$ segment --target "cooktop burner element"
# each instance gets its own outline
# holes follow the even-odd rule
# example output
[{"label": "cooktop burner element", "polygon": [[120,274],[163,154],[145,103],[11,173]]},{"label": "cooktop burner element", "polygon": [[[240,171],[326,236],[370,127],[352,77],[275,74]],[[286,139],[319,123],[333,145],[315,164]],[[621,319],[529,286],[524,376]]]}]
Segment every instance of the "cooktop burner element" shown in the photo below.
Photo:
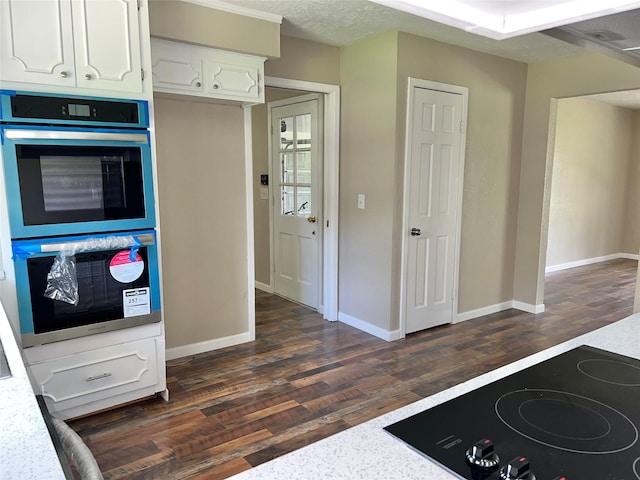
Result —
[{"label": "cooktop burner element", "polygon": [[638,441],[638,431],[628,418],[613,408],[591,399],[570,393],[557,391],[532,389],[510,392],[499,398],[495,405],[496,415],[512,430],[529,439],[551,447],[574,452],[595,454],[612,453],[632,447]]},{"label": "cooktop burner element", "polygon": [[579,362],[578,366],[578,370],[582,373],[596,380],[615,385],[622,386],[636,387],[640,386],[640,368],[628,364],[623,362],[607,360],[598,360],[592,359]]},{"label": "cooktop burner element", "polygon": [[461,478],[475,480],[534,480],[592,480],[640,480],[640,360],[585,346],[581,346],[384,428],[387,431]]}]

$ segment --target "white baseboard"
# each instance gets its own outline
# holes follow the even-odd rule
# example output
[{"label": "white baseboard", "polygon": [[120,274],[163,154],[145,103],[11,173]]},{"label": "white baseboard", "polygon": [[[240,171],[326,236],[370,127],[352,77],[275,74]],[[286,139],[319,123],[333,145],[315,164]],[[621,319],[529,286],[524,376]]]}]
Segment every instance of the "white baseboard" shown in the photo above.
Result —
[{"label": "white baseboard", "polygon": [[526,303],[515,300],[510,301],[504,302],[465,312],[459,313],[453,323],[457,323],[500,312],[512,308],[530,313],[536,314],[543,313],[545,309],[545,304],[535,305]]},{"label": "white baseboard", "polygon": [[524,311],[529,313],[536,314],[543,313],[545,310],[545,305],[543,304],[533,305],[535,304],[530,304],[515,300],[513,300],[512,308]]},{"label": "white baseboard", "polygon": [[263,291],[267,293],[274,293],[273,287],[270,285],[257,281],[255,281],[254,284],[255,288],[259,290]]},{"label": "white baseboard", "polygon": [[241,334],[200,342],[178,347],[170,348],[166,350],[166,360],[173,360],[179,358],[193,355],[231,346],[237,345],[251,341],[249,331]]},{"label": "white baseboard", "polygon": [[546,267],[545,269],[545,273],[550,273],[577,267],[589,265],[606,261],[623,258],[626,259],[639,260],[639,254],[617,253],[608,255],[590,258]]},{"label": "white baseboard", "polygon": [[355,317],[339,312],[338,315],[338,321],[346,324],[377,337],[386,341],[393,341],[405,337],[399,329],[392,331],[388,331],[373,325]]},{"label": "white baseboard", "polygon": [[[514,300],[512,300],[470,311],[459,313],[452,323],[457,323],[468,320],[503,311],[512,308],[530,313],[536,314],[544,312],[545,308],[544,304],[538,305],[534,305]],[[387,341],[394,341],[405,337],[404,333],[399,329],[392,331],[387,331],[355,317],[339,312],[338,315],[338,320],[353,327]]]},{"label": "white baseboard", "polygon": [[473,310],[461,313],[459,313],[453,323],[457,323],[469,320],[513,308],[513,301],[508,301],[501,303],[492,305],[478,309]]}]

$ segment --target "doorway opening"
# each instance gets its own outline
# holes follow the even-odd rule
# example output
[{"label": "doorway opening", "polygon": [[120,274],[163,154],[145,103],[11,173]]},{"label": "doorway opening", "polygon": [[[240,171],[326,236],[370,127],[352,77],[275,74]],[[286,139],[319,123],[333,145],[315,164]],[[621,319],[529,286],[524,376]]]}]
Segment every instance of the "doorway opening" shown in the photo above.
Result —
[{"label": "doorway opening", "polygon": [[[252,107],[252,149],[253,163],[252,178],[253,188],[255,283],[257,289],[271,293],[275,293],[274,268],[275,263],[274,244],[274,217],[272,210],[279,211],[283,193],[294,206],[294,215],[287,215],[286,220],[302,219],[306,226],[315,227],[315,237],[319,239],[317,276],[318,282],[318,298],[315,307],[325,320],[337,321],[338,269],[337,253],[338,247],[338,184],[339,150],[339,86],[271,77],[265,77],[265,104]],[[322,134],[320,142],[322,154],[322,167],[318,173],[321,187],[316,199],[318,216],[308,208],[309,203],[296,214],[298,208],[304,204],[305,185],[302,177],[283,179],[296,181],[282,183],[282,171],[269,167],[271,115],[269,109],[269,102],[295,103],[312,97],[316,98],[324,116],[320,130]],[[302,157],[307,153],[302,143],[294,152]],[[285,157],[295,159],[295,155],[288,155],[287,145],[282,144],[282,152]],[[294,163],[287,164],[294,169],[286,173],[297,175]],[[286,135],[292,134],[285,119]],[[281,126],[279,121],[274,127],[274,132]],[[316,222],[307,221],[315,215]],[[304,176],[304,168],[299,168],[300,173]],[[282,117],[296,119],[295,115]]]},{"label": "doorway opening", "polygon": [[[608,94],[600,94],[553,100],[550,118],[550,179],[547,183],[548,212],[545,218],[547,227],[545,258],[545,284],[554,273],[568,269],[575,269],[576,276],[586,274],[590,268],[609,269],[612,282],[615,282],[620,268],[632,266],[637,270],[638,252],[640,245],[640,218],[637,218],[636,206],[640,200],[640,141],[637,134],[640,124],[640,105],[634,92],[616,92]],[[544,290],[544,300],[555,294]],[[626,298],[627,303],[633,306],[633,298]],[[621,294],[630,290],[620,288]]]}]

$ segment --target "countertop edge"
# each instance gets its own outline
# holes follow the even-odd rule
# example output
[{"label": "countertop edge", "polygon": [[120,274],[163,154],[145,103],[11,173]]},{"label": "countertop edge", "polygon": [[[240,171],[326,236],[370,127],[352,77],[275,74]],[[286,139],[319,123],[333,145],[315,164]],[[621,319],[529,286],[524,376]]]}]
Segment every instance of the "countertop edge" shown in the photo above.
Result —
[{"label": "countertop edge", "polygon": [[62,480],[66,479],[27,374],[19,348],[9,321],[3,308],[0,308],[0,338],[11,373],[11,377],[0,379],[0,443],[0,480],[29,480],[34,479]]}]

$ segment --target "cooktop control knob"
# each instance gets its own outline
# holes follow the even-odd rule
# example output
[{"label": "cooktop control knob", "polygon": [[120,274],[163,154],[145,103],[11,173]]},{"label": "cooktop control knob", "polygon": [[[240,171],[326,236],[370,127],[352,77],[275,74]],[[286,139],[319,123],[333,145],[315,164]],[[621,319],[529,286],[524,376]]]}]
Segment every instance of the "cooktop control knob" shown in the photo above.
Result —
[{"label": "cooktop control knob", "polygon": [[466,459],[469,464],[480,469],[489,469],[496,468],[499,463],[499,457],[494,451],[494,446],[492,441],[488,439],[481,439],[473,445],[470,449],[466,451]]},{"label": "cooktop control knob", "polygon": [[529,460],[524,457],[516,457],[507,463],[500,471],[500,478],[504,480],[536,480],[535,475],[531,472]]}]

